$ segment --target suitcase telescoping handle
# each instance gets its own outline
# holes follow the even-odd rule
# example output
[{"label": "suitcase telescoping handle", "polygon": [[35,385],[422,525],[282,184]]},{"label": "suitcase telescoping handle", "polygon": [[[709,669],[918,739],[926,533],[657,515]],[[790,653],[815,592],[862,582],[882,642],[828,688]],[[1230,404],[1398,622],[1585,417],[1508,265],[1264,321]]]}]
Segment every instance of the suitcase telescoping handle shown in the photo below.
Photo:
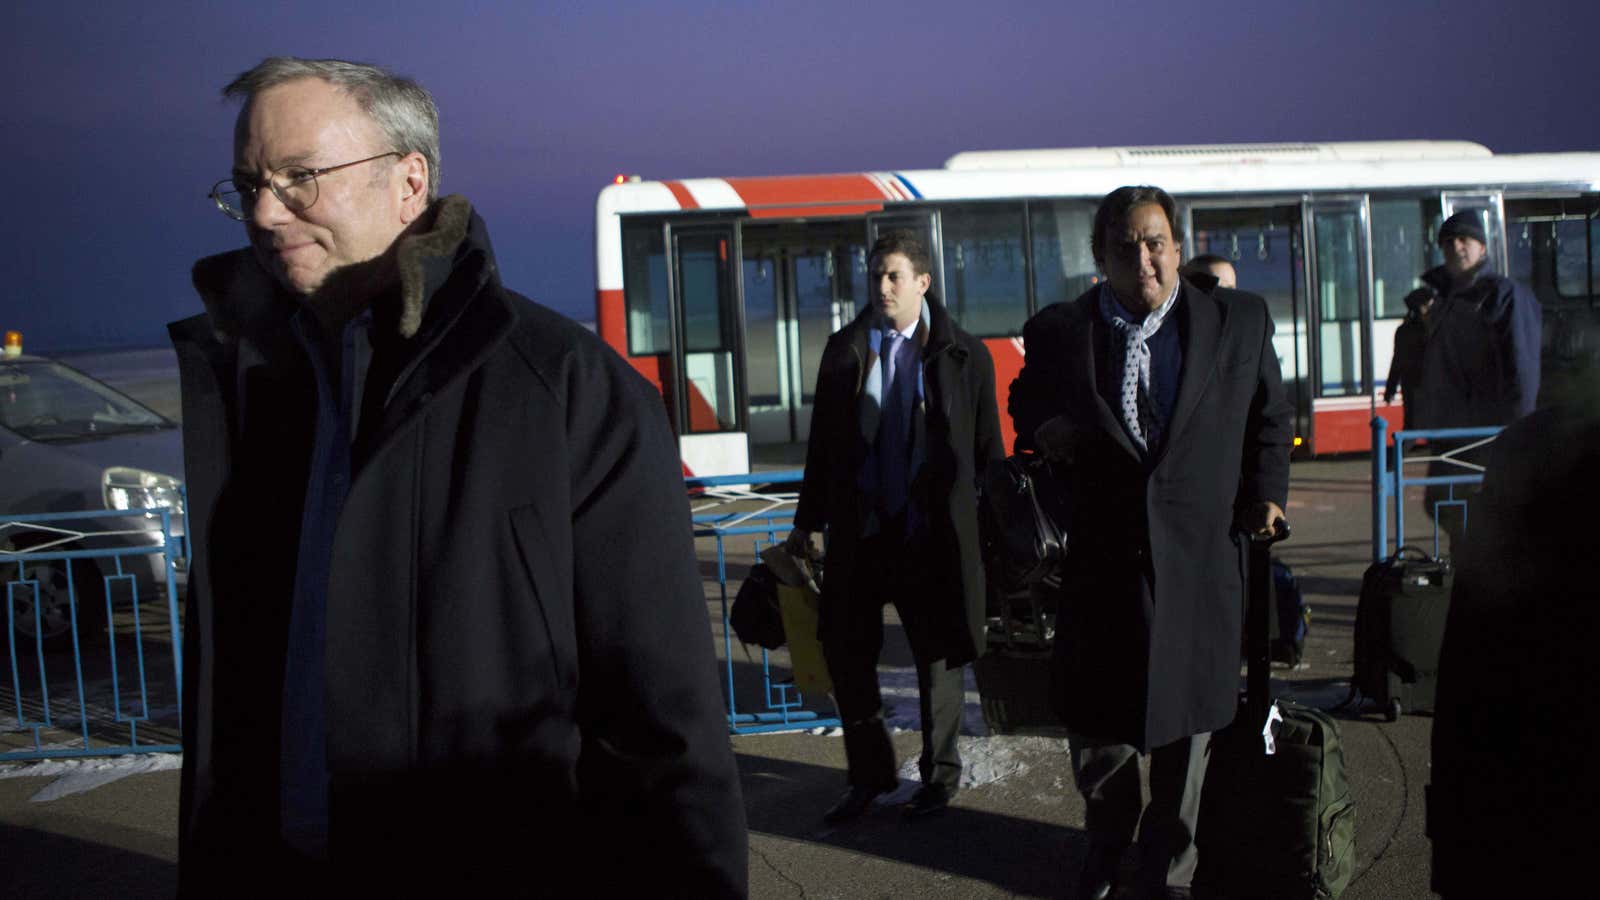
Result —
[{"label": "suitcase telescoping handle", "polygon": [[1250,722],[1259,725],[1265,722],[1270,701],[1270,626],[1269,609],[1271,581],[1270,545],[1289,538],[1291,530],[1286,519],[1278,519],[1272,535],[1263,535],[1253,532],[1244,533],[1247,550],[1246,593],[1246,642],[1248,666],[1246,707]]}]

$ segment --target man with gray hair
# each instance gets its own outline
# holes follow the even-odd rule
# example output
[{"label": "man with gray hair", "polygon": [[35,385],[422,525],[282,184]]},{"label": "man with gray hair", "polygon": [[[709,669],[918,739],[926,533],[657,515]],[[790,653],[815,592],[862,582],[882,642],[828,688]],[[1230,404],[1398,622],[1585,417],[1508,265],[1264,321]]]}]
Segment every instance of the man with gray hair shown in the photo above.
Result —
[{"label": "man with gray hair", "polygon": [[484,223],[462,196],[438,197],[437,111],[422,86],[371,65],[272,57],[234,80],[223,93],[240,101],[232,174],[211,189],[220,211],[243,224],[250,247],[198,261],[193,278],[206,312],[169,326],[180,359],[193,559],[185,626],[185,722],[180,834],[180,892],[204,896],[322,884],[415,889],[434,875],[515,871],[552,895],[629,893],[645,879],[655,893],[739,897],[746,887],[746,839],[740,790],[726,734],[677,453],[657,393],[588,331],[502,286]]}]

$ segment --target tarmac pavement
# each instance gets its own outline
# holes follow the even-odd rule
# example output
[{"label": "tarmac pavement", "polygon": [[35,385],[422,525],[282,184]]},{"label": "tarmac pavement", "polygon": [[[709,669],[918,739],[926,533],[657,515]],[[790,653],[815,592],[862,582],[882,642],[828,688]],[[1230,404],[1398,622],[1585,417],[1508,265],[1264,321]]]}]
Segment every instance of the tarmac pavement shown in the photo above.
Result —
[{"label": "tarmac pavement", "polygon": [[[917,733],[915,692],[903,689],[911,656],[891,610],[880,674],[887,684],[896,751],[904,761],[901,788],[857,822],[830,829],[820,818],[844,788],[844,744],[835,733],[796,732],[731,736],[740,769],[751,836],[750,895],[760,898],[995,897],[1069,897],[1085,847],[1082,800],[1072,786],[1064,739],[986,735],[969,678],[969,711],[963,745],[971,786],[962,790],[945,813],[915,822],[904,820],[893,804],[914,790]],[[27,767],[0,766],[0,893],[15,897],[170,896],[175,887],[178,771],[145,772],[44,801],[53,784],[82,775],[39,775]],[[1273,671],[1273,691],[1326,709],[1344,698],[1353,664],[1353,620],[1361,575],[1370,558],[1370,463],[1363,459],[1295,462],[1289,509],[1295,537],[1279,546],[1279,556],[1294,568],[1313,613],[1303,668]],[[1431,718],[1407,715],[1391,725],[1370,707],[1338,715],[1356,812],[1356,865],[1348,900],[1404,900],[1429,897],[1430,846],[1424,834],[1423,790],[1429,774]],[[734,643],[733,681],[741,710],[760,703],[760,665]],[[708,618],[720,657],[723,644],[715,583],[708,583]],[[730,546],[730,572],[743,573],[752,553]],[[715,578],[715,557],[701,541],[702,570]],[[1426,523],[1415,497],[1408,522]],[[773,667],[781,676],[788,657],[775,652]],[[152,400],[170,409],[171,397],[157,395]]]}]

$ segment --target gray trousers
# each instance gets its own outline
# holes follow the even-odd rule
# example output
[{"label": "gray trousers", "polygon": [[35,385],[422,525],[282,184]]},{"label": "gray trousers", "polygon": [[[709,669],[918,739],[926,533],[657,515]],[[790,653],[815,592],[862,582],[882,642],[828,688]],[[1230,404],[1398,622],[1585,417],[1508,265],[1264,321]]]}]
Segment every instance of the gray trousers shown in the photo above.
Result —
[{"label": "gray trousers", "polygon": [[1150,753],[1150,804],[1141,811],[1142,804],[1138,749],[1131,745],[1077,735],[1068,735],[1075,781],[1086,802],[1086,828],[1092,846],[1116,853],[1131,844],[1138,828],[1141,879],[1150,884],[1187,887],[1191,883],[1198,859],[1194,838],[1208,756],[1206,751],[1210,738],[1209,731],[1155,748]]},{"label": "gray trousers", "polygon": [[918,767],[924,784],[939,783],[953,795],[958,787],[962,764],[957,744],[965,699],[962,667],[947,669],[943,659],[930,659],[926,648],[932,644],[930,615],[926,607],[931,590],[926,576],[930,568],[926,557],[900,545],[868,539],[852,576],[848,607],[839,611],[843,637],[823,643],[823,651],[834,685],[834,697],[843,723],[850,786],[887,792],[898,784],[894,750],[884,722],[877,667],[883,641],[883,606],[893,602],[904,626],[916,664],[923,745]]}]

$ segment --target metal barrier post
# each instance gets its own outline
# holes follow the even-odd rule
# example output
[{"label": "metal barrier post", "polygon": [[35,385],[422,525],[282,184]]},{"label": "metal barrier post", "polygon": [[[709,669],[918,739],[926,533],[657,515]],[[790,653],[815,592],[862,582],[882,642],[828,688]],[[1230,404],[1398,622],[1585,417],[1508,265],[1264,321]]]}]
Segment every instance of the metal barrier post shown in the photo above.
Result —
[{"label": "metal barrier post", "polygon": [[1395,433],[1393,441],[1394,451],[1394,481],[1393,494],[1395,498],[1395,553],[1405,542],[1405,499],[1404,490],[1406,483],[1404,472],[1404,439],[1412,433],[1403,430]]},{"label": "metal barrier post", "polygon": [[1374,416],[1371,422],[1372,435],[1372,470],[1373,474],[1372,519],[1372,545],[1373,561],[1384,559],[1387,542],[1387,507],[1390,491],[1387,469],[1387,452],[1386,441],[1387,421],[1381,416]]}]

